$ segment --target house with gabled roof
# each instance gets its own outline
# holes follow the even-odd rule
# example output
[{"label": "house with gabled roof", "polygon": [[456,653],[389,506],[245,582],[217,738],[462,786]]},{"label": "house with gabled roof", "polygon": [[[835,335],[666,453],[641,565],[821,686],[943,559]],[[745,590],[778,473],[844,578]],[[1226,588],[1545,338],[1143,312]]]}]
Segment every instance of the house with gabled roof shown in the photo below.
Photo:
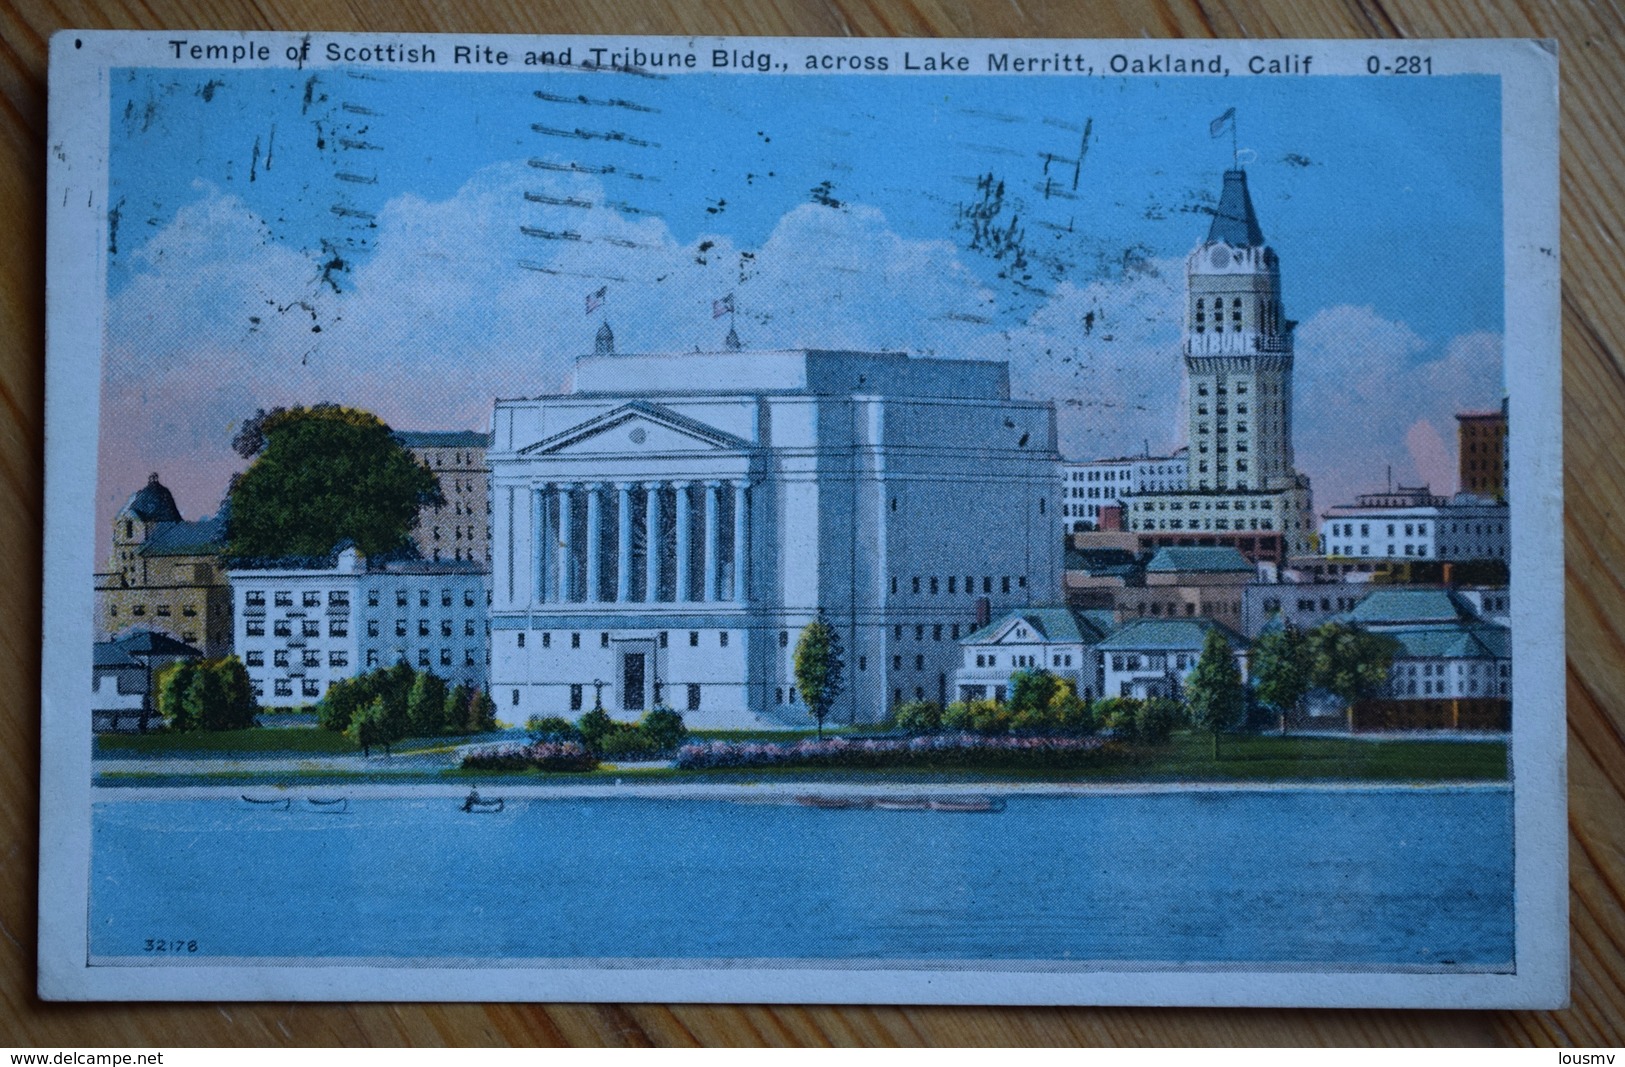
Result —
[{"label": "house with gabled roof", "polygon": [[1247,676],[1247,642],[1234,630],[1210,619],[1196,617],[1176,619],[1143,619],[1130,622],[1114,631],[1097,645],[1104,695],[1145,699],[1153,697],[1178,697],[1200,658],[1209,631],[1216,630],[1229,642],[1244,680]]},{"label": "house with gabled roof", "polygon": [[1078,696],[1091,701],[1102,694],[1096,647],[1113,628],[1111,612],[1060,606],[1013,609],[960,640],[963,662],[954,677],[953,691],[959,700],[1006,699],[1011,675],[1019,671],[1044,669],[1070,682]]},{"label": "house with gabled roof", "polygon": [[1399,643],[1384,692],[1376,698],[1357,702],[1349,713],[1352,729],[1450,729],[1503,730],[1510,728],[1512,665],[1510,628],[1480,612],[1483,601],[1450,589],[1381,588],[1370,593],[1351,611],[1337,620],[1392,637]]}]

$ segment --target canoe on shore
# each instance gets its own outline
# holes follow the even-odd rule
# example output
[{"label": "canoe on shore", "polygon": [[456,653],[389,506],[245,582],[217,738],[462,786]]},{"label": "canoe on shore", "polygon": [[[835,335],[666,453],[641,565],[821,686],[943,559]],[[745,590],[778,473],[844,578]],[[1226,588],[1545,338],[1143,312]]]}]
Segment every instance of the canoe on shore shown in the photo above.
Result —
[{"label": "canoe on shore", "polygon": [[286,797],[276,798],[256,798],[242,793],[241,799],[247,803],[254,805],[274,808],[286,811],[291,807],[291,798]]},{"label": "canoe on shore", "polygon": [[347,811],[348,801],[346,797],[328,798],[307,797],[307,802],[317,810],[329,813],[341,813]]}]

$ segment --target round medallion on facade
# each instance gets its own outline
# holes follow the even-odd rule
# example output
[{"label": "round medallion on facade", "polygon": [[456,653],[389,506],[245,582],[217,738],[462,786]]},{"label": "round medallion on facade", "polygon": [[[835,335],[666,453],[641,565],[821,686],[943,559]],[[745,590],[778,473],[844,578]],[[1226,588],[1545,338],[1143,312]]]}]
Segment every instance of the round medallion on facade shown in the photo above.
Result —
[{"label": "round medallion on facade", "polygon": [[646,431],[641,427],[636,427],[631,430],[629,434],[630,440],[635,444],[642,444],[646,439]]},{"label": "round medallion on facade", "polygon": [[1231,254],[1229,250],[1226,246],[1220,245],[1214,248],[1211,253],[1210,258],[1212,265],[1218,269],[1226,269],[1230,264],[1231,258]]}]

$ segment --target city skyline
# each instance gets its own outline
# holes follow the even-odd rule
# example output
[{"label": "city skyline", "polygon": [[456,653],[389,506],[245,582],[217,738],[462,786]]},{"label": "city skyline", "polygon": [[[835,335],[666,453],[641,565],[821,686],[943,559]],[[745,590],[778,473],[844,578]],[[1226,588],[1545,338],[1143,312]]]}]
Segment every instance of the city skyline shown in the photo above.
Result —
[{"label": "city skyline", "polygon": [[[1024,81],[1024,116],[996,107],[999,79],[906,79],[881,102],[859,97],[862,78],[763,79],[735,76],[652,79],[585,73],[468,76],[456,99],[479,101],[472,115],[427,122],[429,75],[148,71],[115,77],[107,345],[98,526],[157,469],[190,519],[212,511],[239,459],[228,448],[235,422],[261,406],[329,400],[369,408],[400,429],[485,428],[494,397],[559,392],[603,315],[614,325],[621,350],[719,348],[731,322],[749,347],[842,346],[1011,361],[1014,394],[1057,404],[1063,454],[1082,459],[1183,445],[1179,337],[1184,255],[1199,242],[1230,155],[1229,137],[1210,138],[1209,121],[1234,105],[1265,236],[1282,257],[1286,314],[1299,319],[1300,463],[1315,481],[1317,511],[1381,484],[1386,467],[1444,490],[1454,486],[1454,412],[1500,400],[1499,102],[1470,78],[1427,84],[1428,109],[1373,82],[1330,78],[1286,94],[1261,83],[1214,88],[1208,81]],[[1382,187],[1397,154],[1417,157],[1407,188]],[[1443,160],[1421,146],[1448,126],[1463,150]],[[1327,204],[1378,219],[1361,238]],[[1448,261],[1456,273],[1448,301],[1426,284]],[[993,206],[987,173],[1007,189],[990,227],[974,226]],[[732,292],[737,315],[715,321],[711,304]],[[603,311],[584,315],[584,296],[608,286]],[[618,142],[558,136],[562,131],[618,133]],[[527,165],[606,167],[597,175]],[[241,366],[230,382],[199,371]],[[1006,276],[1019,248],[1023,278]]]}]

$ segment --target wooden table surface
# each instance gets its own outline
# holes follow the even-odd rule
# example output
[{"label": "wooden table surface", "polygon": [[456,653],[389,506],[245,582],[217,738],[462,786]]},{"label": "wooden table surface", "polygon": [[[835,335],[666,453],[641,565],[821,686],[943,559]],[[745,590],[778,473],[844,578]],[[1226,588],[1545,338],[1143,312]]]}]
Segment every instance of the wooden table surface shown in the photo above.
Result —
[{"label": "wooden table surface", "polygon": [[[379,6],[353,0],[136,0],[97,5],[76,0],[0,0],[0,208],[10,252],[0,257],[0,689],[14,693],[0,719],[0,1044],[95,1046],[398,1044],[1302,1044],[1625,1044],[1625,610],[1625,450],[1618,447],[1625,424],[1625,61],[1625,12],[1615,0],[1541,3],[1536,0],[1283,0],[1265,3],[1233,0],[988,0],[732,0],[689,6],[656,0],[488,0],[463,11],[421,0]],[[1565,403],[1572,1008],[1553,1012],[1481,1012],[686,1006],[412,1005],[51,1005],[34,996],[38,793],[39,590],[41,569],[44,198],[47,39],[59,28],[391,30],[453,32],[982,37],[1541,37],[1559,40],[1562,77],[1563,324]]]}]

